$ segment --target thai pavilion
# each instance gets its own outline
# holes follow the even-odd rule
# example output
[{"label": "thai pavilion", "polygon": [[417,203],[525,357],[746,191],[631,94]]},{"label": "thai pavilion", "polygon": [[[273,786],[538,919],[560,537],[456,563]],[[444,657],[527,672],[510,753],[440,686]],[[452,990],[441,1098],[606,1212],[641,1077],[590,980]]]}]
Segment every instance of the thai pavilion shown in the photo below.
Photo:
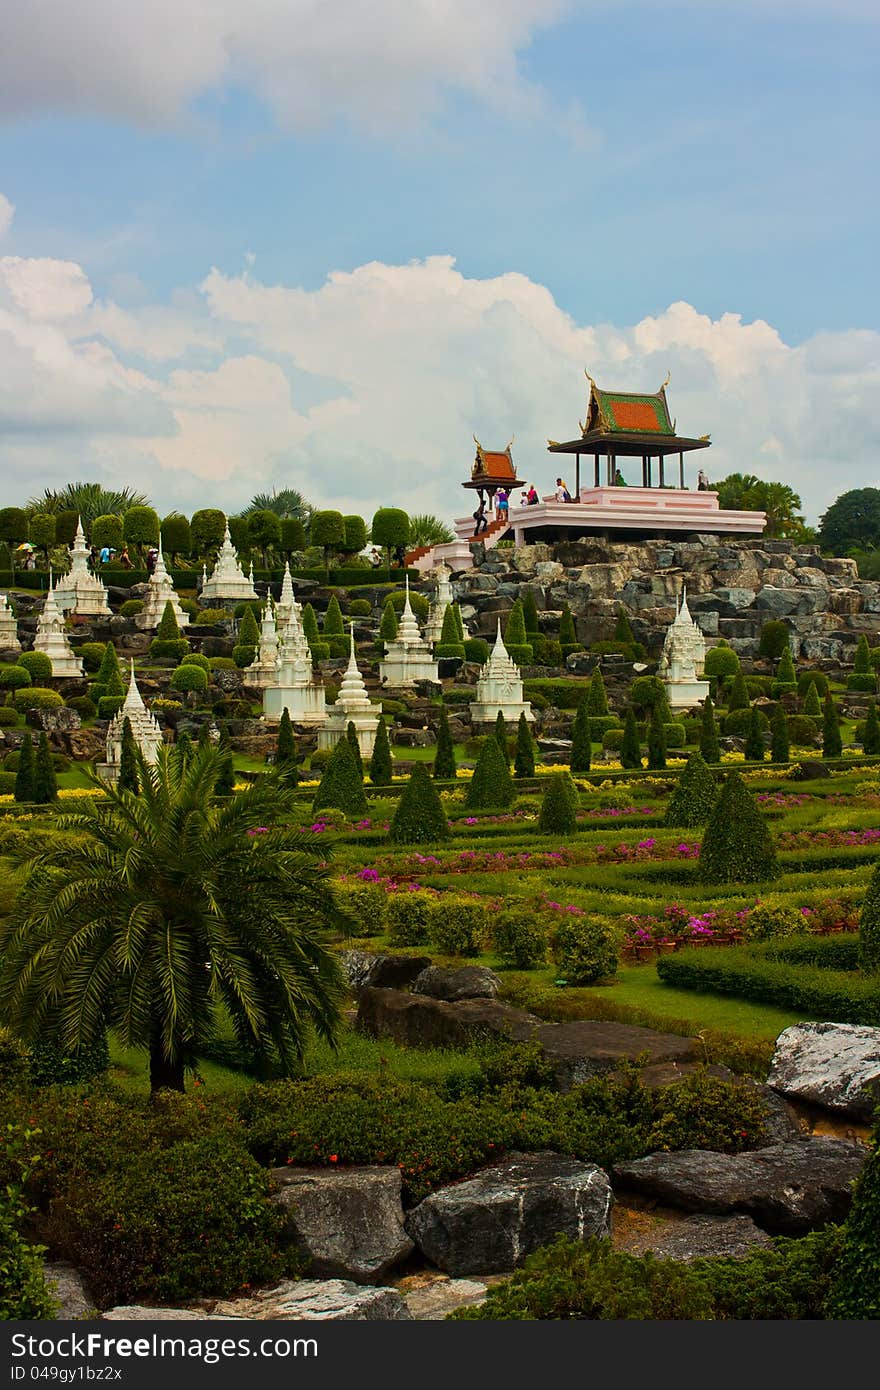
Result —
[{"label": "thai pavilion", "polygon": [[[603,390],[588,374],[589,392],[586,414],[578,435],[567,442],[547,441],[558,475],[573,466],[573,479],[569,472],[571,503],[558,500],[554,490],[528,506],[511,490],[525,486],[516,474],[509,444],[504,451],[485,450],[478,442],[475,462],[464,488],[481,490],[491,501],[501,485],[511,492],[508,519],[490,511],[488,530],[478,538],[489,550],[505,537],[520,543],[572,540],[590,536],[626,540],[688,534],[761,535],[766,524],[763,512],[721,509],[711,484],[702,488],[687,473],[685,456],[711,447],[708,434],[695,437],[680,434],[669,410],[665,382],[655,394],[643,394]],[[473,564],[474,518],[470,515],[455,521],[456,540],[411,553],[407,561],[425,572],[442,562],[457,572]]]}]

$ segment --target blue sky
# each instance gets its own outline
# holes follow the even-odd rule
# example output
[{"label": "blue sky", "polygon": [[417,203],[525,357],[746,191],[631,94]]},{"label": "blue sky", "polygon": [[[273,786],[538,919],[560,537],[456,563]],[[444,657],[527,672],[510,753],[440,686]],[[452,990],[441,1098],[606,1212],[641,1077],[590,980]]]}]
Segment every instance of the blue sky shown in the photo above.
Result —
[{"label": "blue sky", "polygon": [[130,0],[43,0],[15,19],[0,65],[0,273],[0,471],[11,501],[24,472],[42,486],[77,476],[116,478],[149,471],[160,508],[200,506],[206,490],[233,511],[259,486],[295,482],[317,501],[378,506],[399,475],[410,509],[455,512],[472,428],[489,443],[516,432],[525,473],[550,476],[542,439],[574,434],[583,403],[583,366],[612,386],[654,390],[671,367],[670,399],[685,429],[713,432],[715,475],[738,467],[795,482],[813,518],[844,486],[871,483],[878,442],[873,405],[879,383],[877,279],[878,14],[875,4],[772,0],[739,5],[485,0],[476,17],[464,0],[333,0],[192,0],[182,20],[172,0],[157,0],[148,13]]}]

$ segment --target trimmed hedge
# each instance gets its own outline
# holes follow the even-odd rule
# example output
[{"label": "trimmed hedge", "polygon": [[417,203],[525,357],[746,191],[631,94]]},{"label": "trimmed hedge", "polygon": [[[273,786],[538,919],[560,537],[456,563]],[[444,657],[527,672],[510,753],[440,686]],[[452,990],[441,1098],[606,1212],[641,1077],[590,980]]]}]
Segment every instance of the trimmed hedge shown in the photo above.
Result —
[{"label": "trimmed hedge", "polygon": [[[793,942],[782,948],[769,943],[763,946],[708,948],[659,957],[656,970],[662,981],[676,988],[734,996],[772,1005],[834,1022],[880,1026],[880,976],[855,975],[848,971],[829,969],[820,964],[796,963],[791,957]],[[820,952],[811,942],[809,950],[816,951],[815,960],[820,959]]]}]

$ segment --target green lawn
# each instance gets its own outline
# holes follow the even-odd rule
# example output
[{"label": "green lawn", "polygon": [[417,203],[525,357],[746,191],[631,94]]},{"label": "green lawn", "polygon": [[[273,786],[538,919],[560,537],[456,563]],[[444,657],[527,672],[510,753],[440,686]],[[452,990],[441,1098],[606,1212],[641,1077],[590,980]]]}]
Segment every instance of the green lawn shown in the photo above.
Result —
[{"label": "green lawn", "polygon": [[613,985],[601,990],[589,990],[584,993],[610,998],[612,1002],[638,1007],[658,1016],[692,1021],[695,1033],[704,1028],[725,1032],[751,1039],[776,1037],[783,1029],[804,1020],[804,1015],[730,997],[675,989],[661,982],[652,963],[639,966],[625,966],[621,968]]}]

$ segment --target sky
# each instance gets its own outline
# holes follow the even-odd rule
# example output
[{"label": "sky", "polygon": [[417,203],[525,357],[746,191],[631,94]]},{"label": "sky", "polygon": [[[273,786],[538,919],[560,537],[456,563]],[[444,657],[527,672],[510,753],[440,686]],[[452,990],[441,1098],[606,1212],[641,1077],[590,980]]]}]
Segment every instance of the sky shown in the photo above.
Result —
[{"label": "sky", "polygon": [[459,484],[470,474],[474,434],[489,449],[512,444],[519,475],[547,491],[557,471],[545,440],[577,437],[588,394],[585,370],[608,389],[655,391],[669,372],[668,401],[681,433],[713,437],[699,461],[714,479],[736,470],[790,483],[813,523],[842,490],[878,484],[880,324],[877,265],[880,6],[870,0],[543,0],[150,0],[30,0],[6,13],[0,57],[0,506],[76,479],[147,491],[161,513],[213,505],[235,514],[255,492],[296,486],[315,504],[369,515],[382,504],[454,518],[471,509]]}]

